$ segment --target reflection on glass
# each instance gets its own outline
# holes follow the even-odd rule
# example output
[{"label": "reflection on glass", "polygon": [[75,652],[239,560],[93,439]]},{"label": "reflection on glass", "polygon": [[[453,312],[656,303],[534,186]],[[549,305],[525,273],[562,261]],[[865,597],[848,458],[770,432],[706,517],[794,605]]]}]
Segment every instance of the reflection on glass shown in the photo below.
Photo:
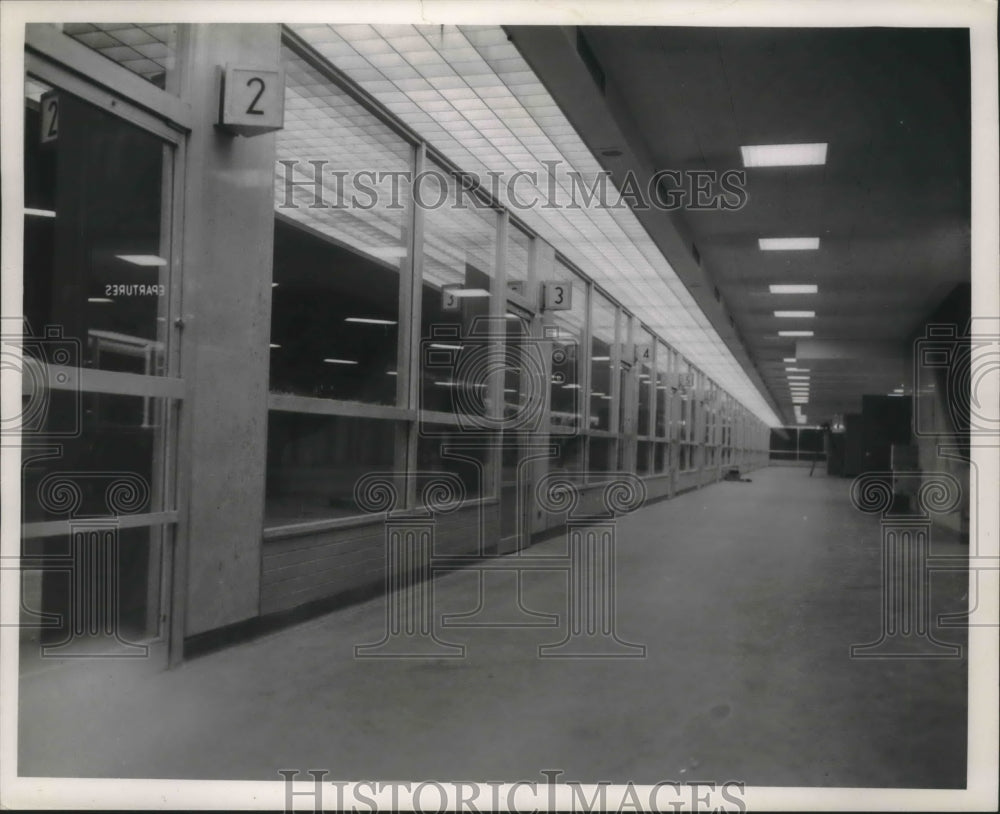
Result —
[{"label": "reflection on glass", "polygon": [[74,345],[73,365],[150,375],[165,374],[170,259],[167,232],[162,229],[164,178],[170,163],[170,148],[146,132],[79,99],[29,78],[25,85],[24,312],[35,335],[42,337],[49,326]]},{"label": "reflection on glass", "polygon": [[581,353],[586,311],[586,284],[558,259],[548,277],[562,281],[571,281],[573,286],[572,307],[568,310],[546,312],[546,331],[551,340],[552,367],[550,389],[550,424],[553,432],[576,432],[581,429],[582,419],[583,394],[581,388]]},{"label": "reflection on glass", "polygon": [[[144,513],[162,511],[162,471],[166,404],[162,398],[54,391],[46,396],[47,413],[43,432],[24,436],[36,450],[25,449],[22,488],[22,521],[27,522],[66,519],[73,517]],[[122,503],[119,499],[123,493],[116,490],[116,482],[123,488],[134,490],[132,498]],[[63,479],[73,483],[61,497],[57,484]],[[46,451],[46,444],[54,445],[51,452]]]},{"label": "reflection on glass", "polygon": [[[423,276],[421,314],[421,406],[425,409],[452,413],[489,414],[490,406],[487,402],[488,378],[495,373],[486,351],[490,343],[502,343],[506,332],[505,326],[491,324],[489,316],[493,282],[498,221],[498,212],[468,194],[459,192],[457,182],[442,168],[432,163],[427,173],[421,176],[419,195],[424,204]],[[444,201],[440,207],[430,206],[439,201]]]},{"label": "reflection on glass", "polygon": [[582,478],[584,448],[585,438],[581,436],[563,437],[554,436],[550,438],[551,443],[557,446],[558,452],[557,456],[549,461],[549,471],[558,471],[566,473],[573,480],[578,480]]},{"label": "reflection on glass", "polygon": [[271,391],[378,404],[392,404],[396,401],[400,272],[409,267],[410,175],[413,165],[413,147],[287,47],[282,57],[286,75],[284,128],[278,132],[275,177],[276,224],[272,297]]},{"label": "reflection on glass", "polygon": [[668,431],[672,398],[676,389],[671,387],[669,373],[671,352],[663,343],[657,345],[655,385],[656,401],[655,423],[654,430],[656,437],[663,438],[668,437]]},{"label": "reflection on glass", "polygon": [[354,486],[358,479],[370,472],[394,472],[394,423],[385,420],[304,414],[271,410],[268,417],[268,439],[265,503],[265,524],[274,526],[301,521],[357,515],[363,513],[354,500]]},{"label": "reflection on glass", "polygon": [[637,435],[646,436],[650,434],[651,407],[656,394],[653,363],[654,345],[654,337],[643,329],[639,334],[637,345],[639,359],[638,364],[638,402]]},{"label": "reflection on glass", "polygon": [[508,288],[516,294],[525,297],[529,296],[526,287],[529,276],[532,238],[515,224],[511,223],[508,229],[508,235],[506,251],[506,276]]},{"label": "reflection on glass", "polygon": [[[488,449],[484,447],[470,448],[466,437],[458,427],[451,429],[445,425],[432,425],[427,428],[429,434],[420,436],[417,448],[417,471],[422,472],[442,472],[451,474],[459,478],[466,499],[491,496],[486,494],[483,487],[488,457]],[[417,483],[418,499],[424,484],[423,480],[418,479]]]},{"label": "reflection on glass", "polygon": [[637,444],[637,457],[636,470],[638,475],[646,475],[651,474],[653,442],[639,441]]},{"label": "reflection on glass", "polygon": [[591,322],[591,381],[590,404],[590,429],[606,430],[610,428],[610,421],[612,390],[612,347],[615,341],[615,327],[616,309],[607,298],[595,291],[593,295],[593,302]]},{"label": "reflection on glass", "polygon": [[65,23],[60,25],[65,34],[162,89],[175,90],[173,86],[178,25],[174,24],[140,23]]},{"label": "reflection on glass", "polygon": [[600,437],[590,437],[589,442],[588,480],[599,481],[604,479],[602,473],[612,472],[612,457],[613,439]]}]

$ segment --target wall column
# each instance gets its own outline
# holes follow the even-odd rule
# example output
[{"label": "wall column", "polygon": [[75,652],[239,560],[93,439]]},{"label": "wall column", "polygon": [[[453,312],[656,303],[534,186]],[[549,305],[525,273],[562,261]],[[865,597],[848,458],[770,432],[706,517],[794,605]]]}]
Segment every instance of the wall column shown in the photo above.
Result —
[{"label": "wall column", "polygon": [[274,205],[275,133],[247,137],[227,135],[215,127],[219,110],[217,68],[230,63],[259,67],[280,64],[280,25],[188,25],[179,57],[183,99],[191,105],[193,126],[186,147],[186,175],[178,188],[184,196],[182,370],[188,384],[182,427],[179,483],[188,509],[182,518],[174,580],[174,625],[183,625],[182,636],[189,636],[254,617],[259,613],[261,546],[265,477]]}]

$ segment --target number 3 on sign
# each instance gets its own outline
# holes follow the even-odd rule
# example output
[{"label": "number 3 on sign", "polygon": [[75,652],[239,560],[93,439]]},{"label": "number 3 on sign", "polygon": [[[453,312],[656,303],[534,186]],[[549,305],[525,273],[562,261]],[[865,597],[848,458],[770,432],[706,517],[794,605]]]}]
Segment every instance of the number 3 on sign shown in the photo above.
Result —
[{"label": "number 3 on sign", "polygon": [[543,285],[543,308],[547,310],[570,310],[572,306],[572,284],[568,282],[545,282]]}]

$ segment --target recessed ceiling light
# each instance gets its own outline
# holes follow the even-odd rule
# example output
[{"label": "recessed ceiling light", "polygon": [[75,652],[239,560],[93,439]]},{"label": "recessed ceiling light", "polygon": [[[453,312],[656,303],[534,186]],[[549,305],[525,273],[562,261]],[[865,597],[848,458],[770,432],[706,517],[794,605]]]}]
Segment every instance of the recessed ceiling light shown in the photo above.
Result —
[{"label": "recessed ceiling light", "polygon": [[745,167],[769,167],[822,165],[826,163],[827,143],[801,143],[797,144],[784,144],[741,146],[741,150],[743,161]]},{"label": "recessed ceiling light", "polygon": [[784,331],[779,331],[778,335],[782,337],[813,337],[815,332],[806,330],[796,331],[798,330],[788,330]]},{"label": "recessed ceiling light", "polygon": [[780,310],[774,312],[774,316],[778,318],[815,318],[815,311],[800,310],[802,311],[794,310]]},{"label": "recessed ceiling light", "polygon": [[818,285],[812,284],[772,284],[768,286],[770,294],[814,294],[818,293]]},{"label": "recessed ceiling light", "polygon": [[152,255],[116,255],[117,258],[132,264],[145,267],[158,267],[167,265],[167,260],[158,256]]},{"label": "recessed ceiling light", "polygon": [[373,318],[353,317],[345,318],[345,322],[351,323],[389,326],[396,325],[398,321]]},{"label": "recessed ceiling light", "polygon": [[819,248],[820,237],[787,237],[785,238],[759,238],[759,249],[764,250],[815,250]]},{"label": "recessed ceiling light", "polygon": [[323,361],[324,363],[344,365],[357,365],[360,363],[355,360],[349,360],[333,358],[324,358]]}]

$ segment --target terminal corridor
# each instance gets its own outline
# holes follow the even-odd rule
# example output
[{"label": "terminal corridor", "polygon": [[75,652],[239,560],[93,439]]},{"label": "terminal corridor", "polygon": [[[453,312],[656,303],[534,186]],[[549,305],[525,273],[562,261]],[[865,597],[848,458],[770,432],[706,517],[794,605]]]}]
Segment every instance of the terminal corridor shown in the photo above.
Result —
[{"label": "terminal corridor", "polygon": [[[21,775],[273,780],[280,769],[328,769],[330,778],[419,778],[542,781],[541,770],[562,770],[564,780],[654,783],[663,780],[736,780],[759,786],[809,786],[953,788],[965,786],[967,659],[939,660],[850,659],[849,646],[877,640],[880,626],[881,564],[879,521],[850,505],[850,480],[809,473],[806,468],[772,466],[752,473],[750,482],[722,482],[644,507],[617,522],[617,631],[622,640],[647,646],[645,659],[539,659],[536,647],[562,639],[562,628],[438,628],[442,640],[466,645],[465,659],[355,660],[353,646],[380,640],[385,622],[381,596],[160,672],[136,663],[50,663],[24,671],[21,686],[19,771]],[[933,623],[939,613],[962,611],[966,605],[967,573],[949,572],[931,579],[932,630],[940,641],[965,644],[962,630],[938,630]],[[552,570],[525,574],[523,605],[537,612],[559,613],[565,607],[566,575]],[[478,597],[476,575],[459,569],[434,581],[436,607],[442,614],[472,611]],[[934,527],[932,555],[967,554],[967,547]],[[560,533],[524,551],[525,555],[557,555],[567,544]]]}]

